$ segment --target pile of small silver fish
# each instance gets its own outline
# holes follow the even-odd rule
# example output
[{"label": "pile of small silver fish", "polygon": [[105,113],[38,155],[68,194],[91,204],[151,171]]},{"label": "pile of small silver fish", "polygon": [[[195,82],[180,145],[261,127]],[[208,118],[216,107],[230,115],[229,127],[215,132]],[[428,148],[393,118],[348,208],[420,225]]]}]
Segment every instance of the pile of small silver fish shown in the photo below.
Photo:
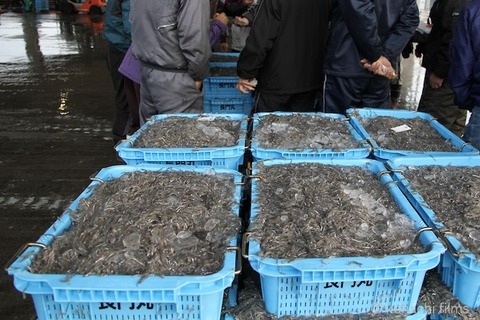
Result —
[{"label": "pile of small silver fish", "polygon": [[205,116],[191,117],[173,116],[162,119],[158,119],[149,123],[140,131],[138,136],[133,142],[133,147],[138,148],[186,148],[209,147],[228,147],[235,146],[240,138],[246,138],[240,136],[241,130],[240,125],[240,121],[229,118]]},{"label": "pile of small silver fish", "polygon": [[33,273],[96,275],[116,274],[135,275],[205,275],[217,272],[222,268],[227,246],[240,230],[240,220],[233,210],[235,189],[234,180],[232,174],[211,172],[207,174],[190,171],[137,171],[124,174],[119,178],[96,185],[91,196],[81,200],[77,210],[70,213],[73,221],[72,227],[54,240],[51,246],[38,254],[30,268]]},{"label": "pile of small silver fish", "polygon": [[341,150],[359,148],[361,147],[361,143],[355,140],[347,125],[348,119],[344,118],[328,117],[312,113],[308,115],[304,114],[278,115],[272,114],[260,117],[258,125],[252,132],[254,138],[262,148],[297,149],[326,149]]},{"label": "pile of small silver fish", "polygon": [[[392,150],[427,151],[458,152],[454,145],[441,136],[439,132],[432,127],[427,120],[420,118],[405,119],[385,116],[369,118],[364,117],[358,118],[361,124],[374,141],[382,148]],[[410,130],[400,132],[396,132],[391,129],[402,125],[408,126]]]},{"label": "pile of small silver fish", "polygon": [[453,232],[456,238],[460,240],[463,246],[478,256],[476,260],[480,259],[480,228],[478,223],[480,219],[480,167],[446,166],[424,165],[426,166],[409,166],[404,169],[403,174],[410,183],[413,190],[420,195],[434,212],[438,221],[444,224],[449,231]]},{"label": "pile of small silver fish", "polygon": [[463,320],[480,320],[480,310],[476,311],[469,307],[463,304],[453,295],[451,291],[442,281],[440,274],[433,270],[426,273],[425,279],[419,296],[418,305],[424,307],[429,314],[440,314],[445,318]]},{"label": "pile of small silver fish", "polygon": [[378,256],[425,252],[416,239],[416,233],[413,220],[403,213],[395,202],[392,196],[375,175],[361,166],[340,166],[312,163],[302,163],[274,165],[265,165],[260,161],[258,168],[258,195],[252,195],[252,201],[259,205],[259,213],[253,217],[250,227],[252,238],[260,242],[262,256],[287,259],[306,258],[363,256]]}]

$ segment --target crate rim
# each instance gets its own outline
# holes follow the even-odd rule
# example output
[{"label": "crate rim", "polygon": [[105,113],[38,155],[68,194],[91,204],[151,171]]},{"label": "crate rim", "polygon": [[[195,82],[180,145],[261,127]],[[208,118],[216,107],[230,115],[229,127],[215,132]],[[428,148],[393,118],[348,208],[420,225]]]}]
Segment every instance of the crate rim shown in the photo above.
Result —
[{"label": "crate rim", "polygon": [[[115,146],[116,153],[131,152],[156,153],[162,152],[175,153],[173,152],[184,153],[215,152],[224,150],[237,151],[237,152],[244,151],[246,147],[246,136],[248,116],[245,114],[230,113],[232,114],[210,113],[204,113],[202,114],[164,114],[152,116],[149,121],[148,121],[127,140],[123,140]],[[202,117],[222,118],[240,122],[240,133],[236,145],[225,147],[205,147],[185,148],[181,147],[169,148],[145,148],[133,147],[134,143],[145,130],[149,126],[158,121],[172,118],[173,117],[195,118]],[[128,159],[137,157],[128,156]]]},{"label": "crate rim", "polygon": [[[353,153],[357,153],[357,156],[352,156],[352,158],[365,158],[374,150],[365,138],[364,140],[362,137],[349,122],[347,117],[345,115],[339,114],[316,112],[280,112],[269,112],[255,113],[253,116],[253,127],[251,144],[251,148],[254,155],[258,152],[261,153],[278,153],[282,155],[295,153],[302,154],[333,154],[331,155],[348,152]],[[284,149],[276,148],[263,148],[259,146],[259,142],[255,134],[255,130],[262,118],[269,116],[269,115],[280,116],[289,116],[293,115],[308,116],[315,116],[328,118],[345,120],[347,126],[349,131],[352,135],[353,139],[361,144],[362,148],[343,149],[336,151],[330,148],[323,149],[303,148]]]},{"label": "crate rim", "polygon": [[[462,156],[467,156],[480,155],[480,150],[465,142],[459,137],[452,133],[432,116],[428,113],[406,110],[374,108],[364,107],[366,108],[350,108],[346,110],[346,114],[351,122],[365,139],[369,141],[373,148],[373,154],[380,159],[390,159],[401,156],[449,156],[453,155]],[[429,122],[429,125],[435,130],[445,139],[451,143],[453,147],[457,148],[460,151],[426,151],[404,150],[391,149],[381,148],[378,144],[363,127],[360,122],[359,117],[374,118],[379,116],[384,116],[399,117],[405,119],[420,118]]]}]

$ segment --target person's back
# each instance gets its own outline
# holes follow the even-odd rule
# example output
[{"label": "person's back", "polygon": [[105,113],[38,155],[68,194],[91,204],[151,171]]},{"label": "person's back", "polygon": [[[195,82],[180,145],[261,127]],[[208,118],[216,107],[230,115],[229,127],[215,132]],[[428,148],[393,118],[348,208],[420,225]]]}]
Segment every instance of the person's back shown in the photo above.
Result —
[{"label": "person's back", "polygon": [[451,63],[449,73],[449,80],[452,88],[455,94],[455,102],[460,108],[470,110],[472,113],[469,121],[465,129],[465,133],[463,139],[480,149],[480,0],[473,0],[471,4],[466,5],[460,14],[456,28],[450,45],[449,52]]},{"label": "person's back", "polygon": [[391,66],[396,66],[400,54],[414,33],[419,21],[419,11],[415,0],[353,0],[349,1],[338,1],[333,9],[332,22],[332,28],[328,44],[324,67],[326,78],[324,93],[324,112],[344,113],[347,108],[354,106],[387,107],[390,101],[389,96],[390,80],[372,73],[365,69],[361,62],[364,58],[371,63],[384,56],[389,62]]},{"label": "person's back", "polygon": [[[268,110],[289,110],[289,108],[281,105],[282,103],[275,98],[279,96],[287,96],[285,103],[295,108],[294,102],[288,100],[289,95],[308,93],[313,96],[313,104],[315,99],[316,93],[322,86],[322,66],[331,12],[332,1],[326,0],[263,0],[257,10],[257,14],[248,38],[239,58],[237,68],[239,77],[246,80],[257,79],[258,83],[256,90],[264,99],[268,96],[273,98],[262,102],[262,106],[257,104],[257,111]],[[296,110],[304,109],[313,112],[313,106],[309,105]]]},{"label": "person's back", "polygon": [[210,22],[210,0],[132,0],[131,9],[133,55],[141,61],[141,87],[140,118],[142,123],[154,114],[187,112],[191,113],[198,113],[203,112],[203,96],[201,90],[202,80],[208,75],[211,50],[209,38]]}]

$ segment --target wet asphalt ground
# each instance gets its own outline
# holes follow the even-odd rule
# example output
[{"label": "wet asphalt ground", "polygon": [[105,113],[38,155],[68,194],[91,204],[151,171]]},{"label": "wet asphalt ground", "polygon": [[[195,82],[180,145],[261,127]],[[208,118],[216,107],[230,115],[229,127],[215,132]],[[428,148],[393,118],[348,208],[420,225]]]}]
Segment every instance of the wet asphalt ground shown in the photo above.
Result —
[{"label": "wet asphalt ground", "polygon": [[[105,43],[102,36],[103,17],[92,18],[85,15],[67,16],[55,13],[16,13],[8,12],[0,15],[0,233],[0,265],[5,266],[9,260],[24,243],[36,241],[63,211],[89,183],[89,177],[103,167],[121,163],[116,158],[110,131],[113,115],[113,87],[105,63]],[[0,272],[0,319],[31,319],[36,316],[30,296],[24,296],[14,288],[11,277],[5,272]]]},{"label": "wet asphalt ground", "polygon": [[[44,13],[17,13],[8,11],[0,14],[0,265],[5,266],[18,249],[27,242],[35,242],[90,182],[89,177],[101,168],[122,163],[116,157],[110,132],[114,112],[113,99],[114,92],[105,61],[105,42],[102,37],[103,17],[92,17],[82,14],[70,16],[54,12]],[[35,311],[31,297],[16,290],[13,284],[13,278],[4,271],[0,273],[0,319],[35,320]],[[420,97],[424,71],[419,67],[419,59],[412,58],[404,61],[403,69],[403,90],[400,103],[402,108],[414,110]]]}]

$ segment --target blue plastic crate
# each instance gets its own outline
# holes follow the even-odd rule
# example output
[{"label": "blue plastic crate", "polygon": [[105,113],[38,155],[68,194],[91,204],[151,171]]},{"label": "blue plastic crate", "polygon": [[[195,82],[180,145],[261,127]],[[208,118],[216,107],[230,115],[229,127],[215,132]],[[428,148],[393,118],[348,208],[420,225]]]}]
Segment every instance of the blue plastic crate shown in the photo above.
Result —
[{"label": "blue plastic crate", "polygon": [[[204,79],[203,84],[204,99],[223,99],[228,98],[232,99],[241,98],[253,98],[253,92],[246,94],[239,91],[236,87],[238,79],[238,76],[209,76]],[[235,68],[236,71],[236,62],[210,62],[210,68]]]},{"label": "blue plastic crate", "polygon": [[240,54],[241,53],[233,52],[212,52],[211,60],[210,58],[211,63],[225,62],[236,63],[239,58]]},{"label": "blue plastic crate", "polygon": [[[284,315],[320,315],[350,313],[387,312],[399,312],[414,313],[422,284],[426,271],[437,266],[445,248],[431,230],[419,233],[419,239],[428,252],[424,253],[403,255],[394,255],[382,257],[351,257],[299,259],[293,260],[266,258],[260,256],[260,244],[252,238],[248,239],[249,248],[248,259],[253,269],[260,274],[263,299],[268,312],[280,317]],[[276,165],[314,163],[341,166],[360,166],[375,173],[383,184],[389,191],[402,211],[414,221],[416,230],[427,227],[405,198],[392,179],[381,162],[367,159],[332,159],[303,161],[295,160],[276,160],[262,161],[263,165],[271,166]],[[256,201],[258,197],[258,183],[255,178],[252,182],[252,196],[251,221],[259,213],[259,207]],[[261,176],[257,161],[253,166],[252,176]]]},{"label": "blue plastic crate", "polygon": [[255,101],[253,97],[248,97],[244,98],[238,98],[212,99],[204,98],[204,111],[207,113],[213,113],[232,114],[230,113],[238,114],[242,114],[249,115],[254,105]]},{"label": "blue plastic crate", "polygon": [[[369,156],[372,150],[371,146],[368,144],[367,140],[363,139],[350,123],[346,117],[338,114],[318,113],[298,113],[275,112],[271,113],[256,113],[253,117],[253,124],[251,148],[252,154],[255,160],[280,159],[295,159],[299,160],[318,159],[343,158],[365,158]],[[288,117],[293,115],[310,116],[314,116],[345,120],[345,123],[354,140],[359,142],[361,147],[350,149],[338,150],[338,151],[331,149],[294,149],[292,150],[282,149],[262,148],[256,135],[255,132],[262,120],[264,118],[272,114],[278,116],[283,116]]]},{"label": "blue plastic crate", "polygon": [[[449,250],[443,255],[440,263],[438,269],[445,284],[452,289],[453,294],[464,304],[471,308],[476,309],[480,307],[480,262],[472,252],[462,246],[459,240],[454,236],[450,234],[445,234],[445,240],[448,244]],[[406,166],[438,166],[449,167],[453,166],[480,167],[480,157],[423,157],[409,158],[402,158],[392,159],[386,163],[393,170],[392,174],[394,179],[398,182],[399,187],[429,227],[435,228],[441,232],[446,230],[444,224],[436,216],[434,212],[419,193],[416,192],[402,172]]]},{"label": "blue plastic crate", "polygon": [[[417,312],[406,317],[405,320],[426,320],[427,318],[427,314],[425,310],[426,309],[420,308],[419,309]],[[234,320],[237,319],[233,316],[229,314],[226,314],[224,318],[224,320]],[[299,320],[303,319],[301,318],[303,317],[299,317]],[[321,320],[321,316],[317,319]],[[256,319],[259,320],[263,320],[261,319]]]},{"label": "blue plastic crate", "polygon": [[[27,270],[40,249],[36,246],[28,246],[8,268],[8,273],[13,276],[15,286],[20,292],[31,295],[36,309],[38,320],[65,319],[86,319],[109,320],[113,319],[132,320],[142,319],[161,320],[167,319],[178,320],[182,319],[216,320],[220,319],[224,291],[231,286],[235,276],[238,250],[228,250],[225,256],[223,268],[219,272],[204,276],[139,276],[117,275],[89,276],[57,274],[33,274]],[[94,186],[108,180],[115,179],[128,172],[141,171],[193,171],[205,174],[213,174],[212,168],[144,166],[115,166],[101,169],[90,184],[43,235],[37,240],[37,244],[50,245],[56,237],[60,236],[72,226],[70,213],[75,212],[81,199],[90,197],[94,191]],[[242,174],[232,170],[213,169],[217,173],[231,174],[236,185],[232,212],[239,216]],[[229,246],[237,246],[237,237],[233,237]]]},{"label": "blue plastic crate", "polygon": [[[210,166],[218,168],[237,170],[239,165],[243,164],[247,131],[247,116],[243,114],[207,114],[183,114],[161,115],[155,115],[146,123],[128,140],[121,141],[115,148],[119,156],[129,165],[136,165],[144,163],[167,165],[183,165]],[[137,148],[133,147],[135,141],[145,130],[148,126],[157,121],[161,121],[173,117],[185,117],[192,118],[205,117],[220,118],[233,121],[240,121],[240,126],[239,139],[236,146],[229,147],[216,147],[214,146],[202,148]],[[188,132],[188,127],[185,131]]]},{"label": "blue plastic crate", "polygon": [[[405,110],[378,109],[376,108],[352,108],[347,110],[347,115],[350,119],[350,122],[363,138],[369,141],[373,148],[373,155],[380,159],[390,159],[403,156],[443,156],[458,155],[465,156],[480,155],[479,150],[467,143],[450,131],[429,114],[420,112]],[[425,151],[403,150],[394,150],[382,148],[370,135],[362,125],[359,118],[373,118],[382,116],[403,119],[408,119],[419,118],[428,121],[429,125],[435,130],[444,138],[446,142],[450,143],[458,152]]]}]

